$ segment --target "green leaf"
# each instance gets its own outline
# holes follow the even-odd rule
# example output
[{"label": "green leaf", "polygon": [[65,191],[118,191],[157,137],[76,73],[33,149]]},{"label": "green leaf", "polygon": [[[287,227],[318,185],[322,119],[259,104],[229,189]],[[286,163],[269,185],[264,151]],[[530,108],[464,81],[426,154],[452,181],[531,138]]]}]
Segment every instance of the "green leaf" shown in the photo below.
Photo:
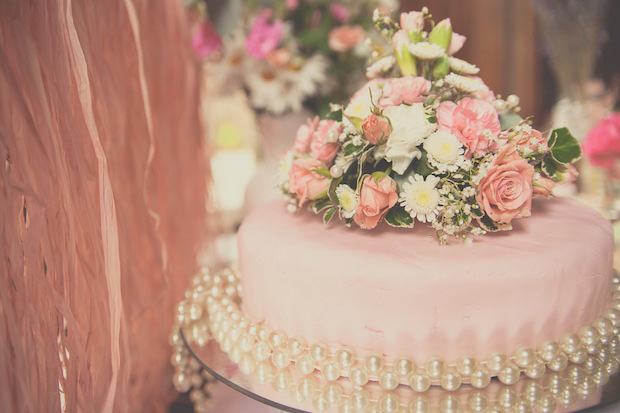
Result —
[{"label": "green leaf", "polygon": [[570,132],[567,128],[559,128],[552,131],[549,138],[549,145],[551,148],[551,152],[554,159],[559,162],[566,165],[574,162],[580,159],[582,155],[582,150],[577,140]]},{"label": "green leaf", "polygon": [[429,167],[427,154],[425,150],[421,150],[421,158],[413,160],[411,165],[413,166],[412,171],[424,177],[426,177],[434,171],[430,166]]},{"label": "green leaf", "polygon": [[505,111],[500,114],[499,118],[500,120],[501,130],[504,131],[509,129],[520,124],[523,120],[523,118],[515,112],[511,111]]},{"label": "green leaf", "polygon": [[334,216],[337,209],[336,207],[332,207],[328,209],[323,216],[323,222],[324,224],[328,224]]},{"label": "green leaf", "polygon": [[481,228],[489,232],[506,231],[512,229],[512,226],[509,224],[500,224],[495,222],[486,214],[481,218],[477,220]]},{"label": "green leaf", "polygon": [[548,177],[553,179],[556,175],[558,171],[558,166],[556,162],[553,158],[552,156],[547,156],[542,160],[541,165],[541,169],[544,174]]},{"label": "green leaf", "polygon": [[328,196],[332,203],[337,205],[338,204],[338,200],[336,194],[336,188],[341,184],[343,180],[343,176],[340,177],[336,179],[331,179],[330,185],[328,191]]},{"label": "green leaf", "polygon": [[323,198],[325,199],[320,199],[313,203],[311,207],[312,211],[316,214],[318,214],[323,210],[333,205],[329,198]]},{"label": "green leaf", "polygon": [[410,214],[399,204],[396,204],[389,210],[385,216],[385,220],[387,224],[393,227],[402,228],[413,228],[414,224],[414,221]]},{"label": "green leaf", "polygon": [[362,146],[356,146],[350,143],[346,145],[344,149],[344,155],[347,156],[354,154],[356,152],[360,151],[362,148]]},{"label": "green leaf", "polygon": [[310,170],[322,176],[329,178],[331,178],[331,175],[328,169],[324,168],[318,168]]},{"label": "green leaf", "polygon": [[326,117],[326,119],[333,120],[339,122],[341,122],[343,117],[343,114],[342,109],[336,111],[328,113]]},{"label": "green leaf", "polygon": [[353,125],[356,129],[356,130],[361,131],[362,129],[362,127],[363,119],[362,119],[358,117],[350,116],[346,116],[347,118]]}]

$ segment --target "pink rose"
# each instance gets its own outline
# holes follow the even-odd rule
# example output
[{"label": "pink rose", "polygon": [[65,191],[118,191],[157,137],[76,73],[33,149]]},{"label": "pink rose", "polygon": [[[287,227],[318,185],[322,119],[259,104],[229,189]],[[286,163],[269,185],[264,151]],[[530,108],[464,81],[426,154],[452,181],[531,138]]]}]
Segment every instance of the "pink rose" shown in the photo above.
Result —
[{"label": "pink rose", "polygon": [[543,197],[550,196],[553,190],[556,185],[556,182],[549,178],[544,176],[540,176],[537,180],[534,181],[533,188],[533,196],[545,196]]},{"label": "pink rose", "polygon": [[194,52],[198,57],[204,58],[221,49],[222,43],[220,38],[209,21],[207,20],[198,26],[191,41],[191,45]]},{"label": "pink rose", "polygon": [[385,118],[372,114],[365,118],[362,124],[362,128],[365,136],[373,145],[384,142],[389,136],[391,131],[390,130],[389,122]]},{"label": "pink rose", "polygon": [[547,141],[543,136],[541,132],[533,128],[529,133],[524,133],[518,136],[517,136],[515,144],[519,145],[521,147],[526,148],[526,147],[534,151],[539,151],[539,149],[542,145],[542,150],[546,150],[548,148]]},{"label": "pink rose", "polygon": [[319,117],[315,116],[313,119],[309,118],[307,119],[306,124],[300,126],[296,134],[295,142],[293,148],[294,151],[300,153],[306,153],[309,151],[312,140],[313,135],[319,123]]},{"label": "pink rose", "polygon": [[277,20],[272,23],[268,23],[272,14],[271,10],[266,10],[257,16],[247,37],[245,45],[248,53],[254,60],[263,60],[273,51],[277,48],[283,34],[284,25],[282,21]]},{"label": "pink rose", "polygon": [[527,217],[531,215],[531,207],[533,192],[532,182],[535,172],[533,167],[526,161],[522,159],[513,145],[504,145],[496,155],[484,178],[480,182],[478,188],[478,202],[481,207],[493,221],[502,224],[508,224],[515,218]]},{"label": "pink rose", "polygon": [[344,52],[351,49],[364,40],[366,34],[363,28],[357,25],[351,26],[342,26],[332,29],[329,34],[328,42],[331,49],[337,52]]},{"label": "pink rose", "polygon": [[494,92],[488,87],[480,77],[474,76],[468,76],[468,77],[477,81],[480,86],[480,90],[472,94],[474,97],[488,102],[493,103],[497,100]]},{"label": "pink rose", "polygon": [[492,104],[483,100],[471,98],[464,98],[456,103],[449,101],[445,101],[440,104],[436,112],[438,122],[441,129],[450,131],[453,134],[464,144],[466,149],[465,156],[470,159],[472,155],[483,155],[488,151],[489,141],[496,139],[499,135],[501,128],[498,115]]},{"label": "pink rose", "polygon": [[422,12],[412,11],[407,13],[401,13],[400,18],[400,24],[401,28],[408,32],[419,32],[423,30],[424,24],[424,16]]},{"label": "pink rose", "polygon": [[333,120],[321,120],[313,134],[310,146],[310,152],[311,156],[327,164],[331,164],[341,146],[335,142],[329,142],[329,135],[332,131],[338,136],[342,131],[342,126],[338,126],[337,122]]},{"label": "pink rose", "polygon": [[343,23],[347,22],[349,19],[349,12],[345,6],[343,4],[339,3],[332,3],[329,5],[329,9],[331,14],[338,22]]},{"label": "pink rose", "polygon": [[432,86],[430,81],[422,77],[405,76],[400,78],[394,78],[386,80],[383,87],[383,95],[379,100],[379,107],[383,109],[392,106],[397,106],[403,103],[410,104],[422,102],[424,101]]},{"label": "pink rose", "polygon": [[458,52],[463,46],[466,40],[466,36],[461,35],[453,32],[452,34],[450,43],[447,50],[447,54],[451,56],[452,55]]},{"label": "pink rose", "polygon": [[363,229],[373,229],[388,211],[391,208],[395,205],[398,199],[397,188],[396,181],[386,175],[377,180],[372,176],[365,177],[362,183],[359,197],[359,201],[354,218],[355,223]]},{"label": "pink rose", "polygon": [[620,113],[612,113],[605,118],[592,129],[588,134],[583,145],[584,152],[589,159],[592,165],[608,169],[613,169],[618,158],[620,158]]},{"label": "pink rose", "polygon": [[275,67],[282,68],[286,68],[289,64],[291,60],[291,53],[287,49],[283,48],[279,48],[268,54],[267,59],[270,64]]},{"label": "pink rose", "polygon": [[326,165],[318,160],[311,157],[304,156],[293,161],[289,174],[288,188],[290,192],[296,194],[300,207],[308,200],[313,200],[318,198],[328,190],[330,182],[328,178],[312,170],[326,168]]}]

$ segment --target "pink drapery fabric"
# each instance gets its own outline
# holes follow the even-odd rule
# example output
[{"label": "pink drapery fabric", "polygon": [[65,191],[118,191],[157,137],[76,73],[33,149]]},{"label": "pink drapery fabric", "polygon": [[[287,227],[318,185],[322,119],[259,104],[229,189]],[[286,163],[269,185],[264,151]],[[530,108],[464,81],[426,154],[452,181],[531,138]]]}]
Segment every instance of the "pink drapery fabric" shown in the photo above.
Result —
[{"label": "pink drapery fabric", "polygon": [[195,268],[196,256],[206,239],[206,184],[208,168],[201,142],[198,112],[198,69],[189,49],[189,22],[181,1],[7,0],[0,2],[0,368],[0,412],[26,412],[73,411],[164,411],[173,394],[167,337],[176,305]]}]

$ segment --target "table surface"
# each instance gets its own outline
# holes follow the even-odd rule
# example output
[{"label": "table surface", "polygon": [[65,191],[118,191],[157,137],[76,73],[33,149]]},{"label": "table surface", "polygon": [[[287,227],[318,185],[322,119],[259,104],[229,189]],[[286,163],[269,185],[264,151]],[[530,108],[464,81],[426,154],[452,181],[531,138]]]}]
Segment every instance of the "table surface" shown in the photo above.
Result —
[{"label": "table surface", "polygon": [[[341,379],[336,382],[327,382],[317,377],[306,378],[292,366],[269,375],[249,371],[243,372],[239,365],[231,361],[215,341],[211,340],[204,346],[188,344],[182,331],[181,334],[191,356],[206,370],[218,380],[235,390],[259,402],[286,412],[339,412],[339,403],[360,393],[345,379]],[[367,384],[364,388],[371,401],[378,406],[395,405],[394,401],[402,406],[426,404],[431,407],[443,407],[450,405],[471,403],[473,396],[492,402],[507,401],[514,404],[524,398],[521,392],[526,379],[512,386],[503,385],[494,379],[489,387],[480,390],[464,385],[457,391],[451,393],[435,386],[423,393],[417,393],[406,386],[400,386],[392,391],[386,391],[374,383]],[[616,374],[604,385],[587,397],[574,397],[570,404],[558,404],[558,412],[604,412],[608,413],[620,411],[620,374]],[[300,389],[302,384],[313,383],[313,397],[304,396]],[[539,383],[547,383],[544,378],[539,379]]]}]

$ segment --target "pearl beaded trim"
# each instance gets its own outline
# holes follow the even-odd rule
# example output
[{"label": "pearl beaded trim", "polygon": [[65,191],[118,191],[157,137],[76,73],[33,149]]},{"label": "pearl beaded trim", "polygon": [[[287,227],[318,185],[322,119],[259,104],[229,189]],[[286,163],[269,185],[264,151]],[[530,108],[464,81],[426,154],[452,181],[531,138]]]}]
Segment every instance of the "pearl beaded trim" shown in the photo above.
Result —
[{"label": "pearl beaded trim", "polygon": [[497,353],[483,361],[466,355],[453,364],[439,358],[434,358],[419,366],[406,356],[387,361],[381,354],[375,353],[358,357],[353,349],[346,347],[333,349],[319,343],[309,343],[301,337],[288,338],[284,332],[271,330],[262,323],[252,323],[244,319],[240,310],[241,288],[237,275],[233,270],[227,269],[218,273],[205,272],[195,279],[195,289],[190,293],[202,299],[196,300],[187,307],[181,304],[178,317],[181,324],[185,319],[198,320],[203,317],[203,309],[207,309],[206,324],[194,324],[190,333],[199,345],[206,343],[208,332],[233,361],[241,366],[252,366],[270,360],[276,369],[282,370],[294,363],[297,369],[304,375],[309,375],[317,371],[328,381],[332,382],[346,376],[355,386],[363,386],[371,381],[378,382],[385,390],[391,390],[402,384],[409,385],[415,392],[424,392],[435,384],[450,392],[457,389],[465,382],[476,388],[485,388],[495,376],[504,384],[515,384],[522,375],[534,379],[542,377],[547,370],[559,372],[565,370],[570,362],[578,364],[583,363],[592,355],[606,366],[599,374],[613,374],[619,370],[620,346],[620,278],[616,275],[613,279],[614,295],[609,309],[590,326],[585,326],[576,333],[567,335],[560,340],[542,343],[537,349],[517,347],[512,355]]}]

